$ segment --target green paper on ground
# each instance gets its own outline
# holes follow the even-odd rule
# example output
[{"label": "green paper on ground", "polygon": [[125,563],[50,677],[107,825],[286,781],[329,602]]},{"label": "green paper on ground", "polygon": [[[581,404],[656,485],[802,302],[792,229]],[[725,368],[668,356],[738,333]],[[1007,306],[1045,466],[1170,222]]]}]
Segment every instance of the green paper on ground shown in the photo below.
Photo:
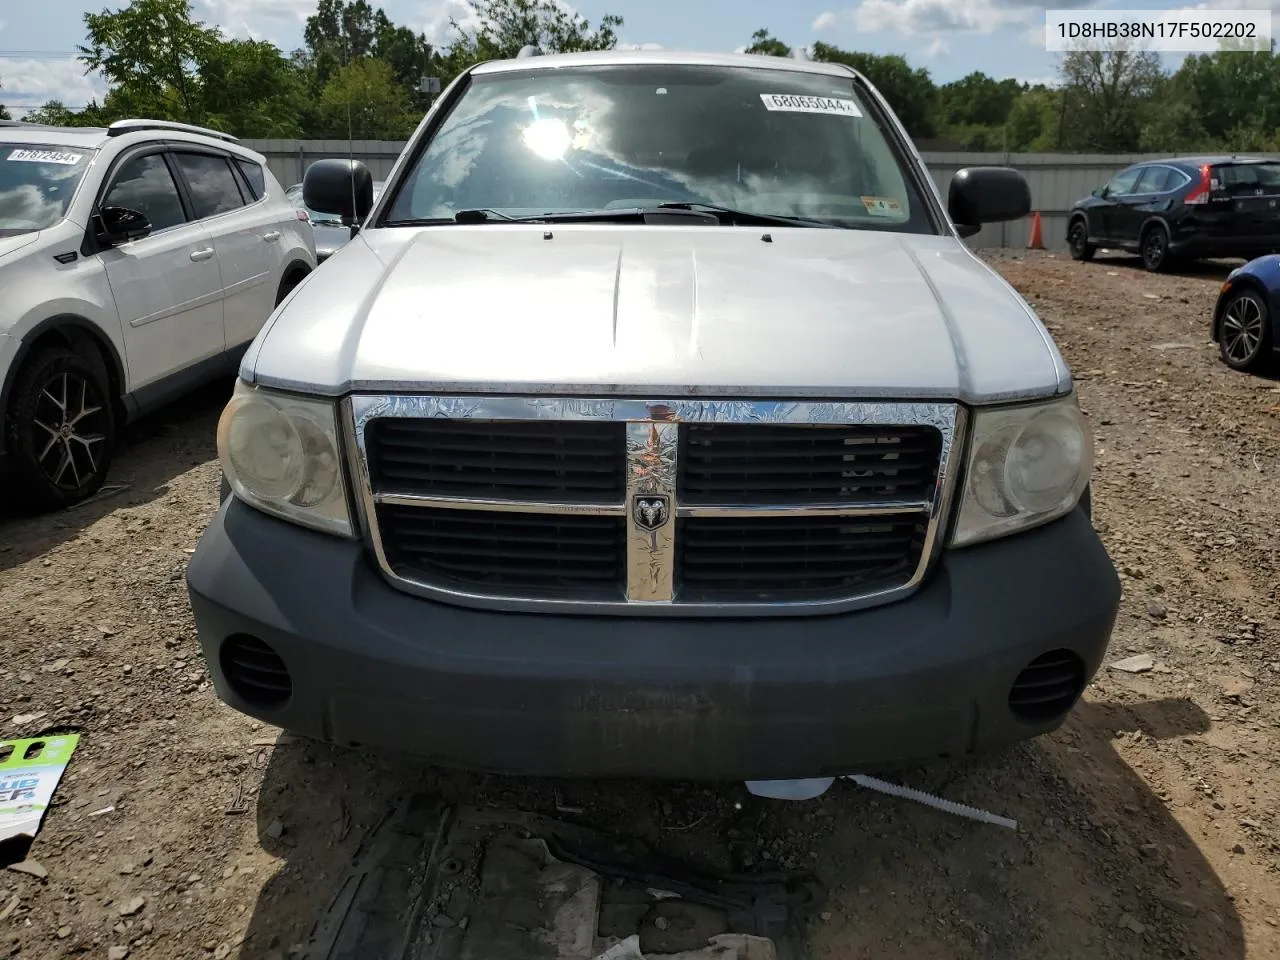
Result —
[{"label": "green paper on ground", "polygon": [[55,790],[79,740],[79,734],[59,734],[54,736],[0,742],[0,793],[0,842],[19,836],[35,837]]}]

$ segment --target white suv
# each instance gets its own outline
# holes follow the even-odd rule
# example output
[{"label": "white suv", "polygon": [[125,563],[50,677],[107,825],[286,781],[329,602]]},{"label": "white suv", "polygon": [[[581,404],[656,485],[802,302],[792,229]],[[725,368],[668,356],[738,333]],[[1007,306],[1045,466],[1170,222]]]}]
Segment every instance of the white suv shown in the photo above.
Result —
[{"label": "white suv", "polygon": [[24,502],[45,510],[69,505],[94,494],[106,476],[119,426],[205,381],[234,374],[242,354],[280,302],[317,266],[313,235],[259,155],[227,135],[187,124],[127,119],[105,129],[61,128],[0,121],[0,425],[0,465]]}]

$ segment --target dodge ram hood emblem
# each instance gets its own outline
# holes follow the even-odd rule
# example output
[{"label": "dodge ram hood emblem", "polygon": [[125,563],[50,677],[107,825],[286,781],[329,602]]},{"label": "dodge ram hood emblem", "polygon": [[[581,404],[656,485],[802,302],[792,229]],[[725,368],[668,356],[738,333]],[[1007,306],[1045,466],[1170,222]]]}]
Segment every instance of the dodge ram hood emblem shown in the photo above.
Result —
[{"label": "dodge ram hood emblem", "polygon": [[654,531],[666,524],[670,515],[670,505],[668,496],[650,495],[644,495],[633,498],[633,515],[636,525],[641,529],[647,531]]}]

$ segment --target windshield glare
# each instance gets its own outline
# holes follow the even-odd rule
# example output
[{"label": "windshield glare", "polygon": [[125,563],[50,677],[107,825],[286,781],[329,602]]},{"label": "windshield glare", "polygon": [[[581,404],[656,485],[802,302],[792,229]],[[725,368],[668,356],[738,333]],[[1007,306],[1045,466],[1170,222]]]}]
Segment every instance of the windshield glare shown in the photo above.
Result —
[{"label": "windshield glare", "polygon": [[464,209],[491,209],[508,216],[650,206],[662,202],[704,202],[759,214],[816,218],[854,227],[921,233],[935,232],[923,203],[883,129],[850,78],[798,71],[682,65],[642,65],[548,69],[476,76],[428,144],[390,206],[386,221],[447,218]]},{"label": "windshield glare", "polygon": [[63,218],[80,181],[95,152],[91,149],[48,144],[0,143],[0,235],[10,235],[47,228]]}]

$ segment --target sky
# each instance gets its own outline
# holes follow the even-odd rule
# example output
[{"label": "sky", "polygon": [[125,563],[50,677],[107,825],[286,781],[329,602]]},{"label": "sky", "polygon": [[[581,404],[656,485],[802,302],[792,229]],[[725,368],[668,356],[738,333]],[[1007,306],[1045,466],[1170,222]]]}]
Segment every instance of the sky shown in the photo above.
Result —
[{"label": "sky", "polygon": [[[594,24],[608,12],[622,16],[621,43],[686,50],[733,51],[749,43],[752,32],[762,27],[794,47],[820,41],[865,52],[903,54],[914,67],[926,67],[938,84],[979,70],[998,78],[1010,77],[1029,82],[1053,82],[1060,56],[1046,52],[1044,40],[1045,7],[1016,0],[642,0],[573,0],[573,6]],[[15,116],[54,97],[76,109],[105,91],[100,77],[86,74],[73,53],[83,37],[84,0],[0,0],[0,99]],[[230,35],[269,40],[288,53],[301,45],[303,21],[314,9],[316,0],[192,0],[196,15]],[[423,32],[440,45],[449,42],[451,17],[464,23],[472,13],[465,0],[386,0],[381,5],[392,20]],[[1212,0],[1172,4],[1146,0],[1057,0],[1053,8],[1152,9],[1174,6],[1280,8],[1280,0]],[[107,0],[88,9],[117,8],[126,0]],[[1176,54],[1164,58],[1176,66]]]}]

